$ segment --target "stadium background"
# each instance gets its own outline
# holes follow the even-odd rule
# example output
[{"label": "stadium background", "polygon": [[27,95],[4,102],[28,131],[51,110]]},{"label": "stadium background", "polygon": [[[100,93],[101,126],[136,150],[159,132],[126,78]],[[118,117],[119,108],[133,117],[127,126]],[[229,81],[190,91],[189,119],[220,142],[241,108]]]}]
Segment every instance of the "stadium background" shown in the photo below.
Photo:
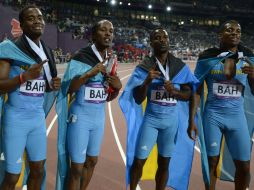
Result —
[{"label": "stadium background", "polygon": [[[102,0],[74,0],[70,1],[44,0],[40,1],[18,0],[0,0],[0,41],[7,39],[13,39],[15,35],[19,35],[19,28],[17,27],[18,11],[27,4],[34,4],[41,8],[46,22],[46,27],[43,39],[54,51],[58,69],[60,76],[62,76],[67,62],[76,50],[87,45],[91,42],[91,27],[93,23],[101,19],[107,19],[113,22],[115,33],[113,49],[120,63],[119,68],[119,75],[122,79],[124,85],[136,64],[138,64],[143,57],[151,53],[149,45],[149,33],[154,27],[163,26],[169,32],[171,52],[189,64],[193,70],[198,54],[204,50],[204,49],[218,45],[217,32],[220,24],[227,20],[234,19],[238,20],[242,26],[242,43],[253,49],[254,45],[254,38],[253,34],[254,28],[254,0],[197,0],[132,0],[128,1],[124,0],[120,1]],[[119,141],[124,153],[125,147],[125,138],[126,134],[125,123],[116,100],[107,106],[109,112],[107,118],[105,135],[103,143],[101,156],[93,178],[88,189],[99,190],[114,190],[125,189],[124,155],[118,145]],[[54,190],[56,163],[57,117],[53,111],[47,121],[48,127],[48,132],[47,189]],[[195,155],[191,177],[190,186],[189,190],[203,190],[202,178],[200,164],[200,158],[198,151]],[[226,182],[219,182],[217,190],[228,190],[233,189],[233,184]],[[140,188],[147,190],[153,189],[154,183],[150,182],[141,182]],[[250,189],[254,189],[254,183],[252,179]],[[254,174],[253,164],[251,164],[251,173]]]}]

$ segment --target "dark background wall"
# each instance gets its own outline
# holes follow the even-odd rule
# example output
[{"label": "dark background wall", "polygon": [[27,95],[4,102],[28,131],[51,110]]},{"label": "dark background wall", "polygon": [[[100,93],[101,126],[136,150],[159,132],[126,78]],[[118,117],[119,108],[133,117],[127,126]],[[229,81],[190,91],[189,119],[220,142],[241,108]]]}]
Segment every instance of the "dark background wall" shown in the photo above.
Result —
[{"label": "dark background wall", "polygon": [[[73,40],[72,38],[72,34],[68,32],[60,33],[58,33],[56,25],[52,24],[46,24],[45,31],[42,37],[42,38],[50,48],[54,49],[58,47],[62,49],[64,53],[70,52],[72,53],[81,48],[87,45],[87,41],[85,40]],[[18,11],[13,10],[11,7],[2,6],[0,3],[0,39],[1,41],[3,37],[6,33],[7,34],[9,39],[12,39],[11,28],[11,20],[14,18],[18,20]]]}]

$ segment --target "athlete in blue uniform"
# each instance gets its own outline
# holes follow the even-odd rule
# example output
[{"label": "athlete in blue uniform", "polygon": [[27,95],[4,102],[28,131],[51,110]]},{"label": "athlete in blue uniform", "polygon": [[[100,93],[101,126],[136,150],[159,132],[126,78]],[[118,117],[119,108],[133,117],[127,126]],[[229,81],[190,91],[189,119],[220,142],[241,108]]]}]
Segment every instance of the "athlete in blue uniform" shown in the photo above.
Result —
[{"label": "athlete in blue uniform", "polygon": [[[92,36],[94,44],[80,50],[73,58],[70,63],[69,67],[66,72],[66,76],[70,73],[69,81],[70,81],[68,92],[71,93],[75,93],[75,99],[70,108],[68,116],[67,137],[67,147],[71,161],[68,184],[68,189],[73,190],[80,189],[85,190],[89,183],[96,165],[104,132],[105,118],[105,105],[106,101],[110,101],[117,97],[118,93],[122,86],[120,80],[116,75],[112,76],[108,76],[106,72],[110,54],[107,49],[110,47],[113,39],[113,24],[107,20],[102,20],[95,24],[92,30]],[[114,91],[112,94],[107,92],[105,83],[107,83],[113,87]]]},{"label": "athlete in blue uniform", "polygon": [[[135,157],[130,170],[130,190],[135,190],[142,174],[142,169],[153,147],[157,142],[158,148],[158,169],[156,175],[156,190],[164,190],[167,184],[169,163],[173,153],[175,144],[175,140],[179,123],[179,101],[188,101],[192,93],[192,88],[193,78],[186,80],[188,74],[192,75],[189,69],[181,60],[176,58],[171,54],[169,52],[169,37],[167,32],[162,28],[158,28],[152,32],[150,36],[151,46],[154,51],[154,55],[150,58],[146,58],[142,64],[137,67],[133,74],[138,79],[142,80],[140,84],[135,87],[133,91],[133,96],[137,104],[141,104],[147,96],[147,104],[136,145]],[[174,80],[180,76],[178,82],[174,83]]]},{"label": "athlete in blue uniform", "polygon": [[46,130],[45,113],[43,108],[45,91],[56,90],[60,88],[61,80],[57,76],[53,55],[50,49],[46,47],[40,39],[43,33],[45,24],[41,11],[36,6],[27,6],[19,13],[19,18],[23,34],[15,43],[8,41],[3,42],[1,47],[0,74],[0,93],[8,95],[8,99],[4,106],[3,126],[3,144],[5,164],[5,176],[0,188],[2,190],[11,189],[15,189],[15,185],[18,181],[22,166],[24,149],[26,149],[29,162],[30,171],[27,184],[29,190],[40,190],[44,173],[44,165],[46,158]]},{"label": "athlete in blue uniform", "polygon": [[[238,22],[232,20],[223,24],[219,32],[220,48],[214,48],[206,50],[200,55],[199,59],[200,65],[198,63],[194,73],[201,82],[200,88],[194,98],[192,108],[190,124],[188,131],[190,137],[194,139],[193,132],[197,134],[197,129],[194,123],[195,107],[200,98],[201,89],[205,81],[207,85],[208,93],[203,115],[204,136],[209,165],[210,181],[210,186],[206,183],[206,190],[214,190],[216,183],[216,168],[218,164],[221,146],[222,135],[224,135],[228,148],[233,159],[236,168],[235,175],[235,190],[245,190],[248,188],[250,180],[251,139],[244,111],[244,90],[249,83],[253,94],[254,88],[254,67],[244,61],[243,56],[248,56],[253,57],[253,53],[239,44],[241,35],[241,27]],[[208,63],[214,58],[219,61],[215,61],[213,65]],[[204,67],[203,73],[201,67]]]}]

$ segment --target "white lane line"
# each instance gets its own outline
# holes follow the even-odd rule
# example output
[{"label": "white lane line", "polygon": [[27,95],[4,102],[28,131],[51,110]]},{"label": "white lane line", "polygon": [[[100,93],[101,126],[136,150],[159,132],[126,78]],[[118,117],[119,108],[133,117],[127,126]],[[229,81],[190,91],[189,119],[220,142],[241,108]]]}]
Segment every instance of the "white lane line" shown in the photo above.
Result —
[{"label": "white lane line", "polygon": [[118,71],[116,72],[119,73],[120,73],[132,70],[135,68],[131,68],[133,69],[129,69]]},{"label": "white lane line", "polygon": [[113,118],[112,113],[111,106],[111,102],[108,102],[108,108],[110,121],[114,136],[119,150],[121,156],[125,165],[126,165],[126,156],[123,149],[119,139],[118,135],[116,131],[116,129]]},{"label": "white lane line", "polygon": [[[113,114],[112,116],[111,102],[108,102],[108,107],[109,115],[111,126],[114,136],[114,137],[116,141],[116,143],[118,147],[120,154],[125,165],[126,167],[126,156],[123,149],[117,133],[116,128],[114,123]],[[120,79],[121,81],[125,79],[126,78],[132,74],[130,74]],[[141,190],[140,186],[138,185],[136,189],[137,190]]]},{"label": "white lane line", "polygon": [[121,81],[129,77],[131,74],[130,74],[128,75],[127,75],[119,80],[121,80]]},{"label": "white lane line", "polygon": [[51,122],[48,128],[47,129],[47,137],[50,132],[58,116],[57,117],[57,113]]}]

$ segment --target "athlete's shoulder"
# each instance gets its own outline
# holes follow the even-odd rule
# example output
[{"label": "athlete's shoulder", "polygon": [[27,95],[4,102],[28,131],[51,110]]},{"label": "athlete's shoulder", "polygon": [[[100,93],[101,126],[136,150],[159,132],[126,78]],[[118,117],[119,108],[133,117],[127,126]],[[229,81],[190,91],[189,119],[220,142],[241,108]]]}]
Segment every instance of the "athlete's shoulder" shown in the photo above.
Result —
[{"label": "athlete's shoulder", "polygon": [[219,48],[213,47],[214,48],[210,48],[205,50],[199,54],[198,60],[206,59],[216,57],[221,53],[221,50]]},{"label": "athlete's shoulder", "polygon": [[179,66],[182,66],[182,68],[185,64],[181,59],[174,56],[173,54],[169,53],[168,55],[168,59],[170,62],[171,64],[171,62]]},{"label": "athlete's shoulder", "polygon": [[137,65],[137,68],[140,68],[146,71],[148,71],[152,68],[155,67],[156,61],[154,56],[150,57],[148,56],[147,55],[139,65]]},{"label": "athlete's shoulder", "polygon": [[242,44],[240,44],[238,48],[239,52],[243,52],[244,56],[253,57],[254,55],[253,50],[251,50],[251,49],[247,47]]},{"label": "athlete's shoulder", "polygon": [[87,47],[82,48],[76,51],[73,56],[72,59],[78,60],[87,55],[87,54],[91,54],[91,49],[92,51],[91,46],[87,46]]},{"label": "athlete's shoulder", "polygon": [[99,62],[98,58],[97,58],[92,49],[90,45],[84,48],[82,48],[76,52],[72,58],[72,59],[83,63],[89,65],[93,67],[94,66]]}]

